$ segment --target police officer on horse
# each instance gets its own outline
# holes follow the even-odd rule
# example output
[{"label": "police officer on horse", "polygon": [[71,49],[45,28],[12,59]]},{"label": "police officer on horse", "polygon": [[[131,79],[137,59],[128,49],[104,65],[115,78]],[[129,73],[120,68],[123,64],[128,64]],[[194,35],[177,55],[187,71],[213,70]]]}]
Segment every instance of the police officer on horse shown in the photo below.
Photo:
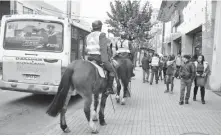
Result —
[{"label": "police officer on horse", "polygon": [[87,36],[87,40],[86,42],[87,44],[86,51],[88,55],[88,60],[91,61],[96,61],[99,65],[103,64],[104,69],[108,72],[107,76],[108,80],[107,91],[109,94],[114,94],[113,87],[112,89],[114,77],[115,75],[113,67],[111,64],[110,60],[111,56],[109,49],[108,44],[111,44],[110,40],[107,38],[105,33],[101,32],[103,23],[99,20],[92,22],[92,32]]},{"label": "police officer on horse", "polygon": [[[132,42],[126,39],[126,34],[122,34],[120,39],[118,41],[116,45],[116,53],[117,53],[116,55],[122,58],[127,58],[131,60],[132,63],[134,58],[134,57],[132,53]],[[135,75],[132,71],[132,77],[136,76]]]}]

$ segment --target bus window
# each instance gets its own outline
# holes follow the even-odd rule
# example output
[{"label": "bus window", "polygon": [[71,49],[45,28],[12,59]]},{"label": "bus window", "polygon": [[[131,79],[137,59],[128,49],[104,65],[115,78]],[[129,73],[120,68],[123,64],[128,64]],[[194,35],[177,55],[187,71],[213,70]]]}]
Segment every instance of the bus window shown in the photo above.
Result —
[{"label": "bus window", "polygon": [[71,61],[73,61],[77,59],[78,59],[78,29],[76,27],[72,26],[71,29],[72,29],[71,32]]},{"label": "bus window", "polygon": [[46,22],[39,20],[16,20],[14,21],[8,21],[6,24],[6,31],[4,37],[4,48],[10,50],[23,50],[40,51],[61,52],[63,48],[63,25],[57,22]]}]

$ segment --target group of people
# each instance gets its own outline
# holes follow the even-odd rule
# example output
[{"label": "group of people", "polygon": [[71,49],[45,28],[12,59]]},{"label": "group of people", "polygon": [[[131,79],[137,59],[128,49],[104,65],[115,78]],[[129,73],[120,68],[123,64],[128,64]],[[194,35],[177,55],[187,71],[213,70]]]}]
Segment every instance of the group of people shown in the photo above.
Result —
[{"label": "group of people", "polygon": [[[208,62],[206,62],[203,55],[200,55],[191,57],[191,55],[185,55],[181,56],[179,53],[177,56],[172,55],[166,56],[159,56],[156,52],[155,54],[146,52],[145,51],[144,56],[142,59],[143,79],[143,83],[148,82],[150,82],[150,85],[154,84],[153,83],[153,78],[155,77],[156,84],[158,84],[158,82],[159,78],[163,79],[165,84],[166,84],[166,89],[163,93],[173,93],[174,85],[174,78],[180,79],[180,99],[179,104],[181,105],[190,103],[189,102],[192,84],[194,81],[193,97],[193,101],[196,101],[196,97],[198,89],[200,86],[201,96],[201,100],[202,104],[205,104],[205,87],[207,84],[207,79],[211,72],[210,73],[210,68]],[[150,81],[148,81],[149,77],[149,76],[150,74]],[[185,96],[185,92],[186,90],[186,94]]]}]

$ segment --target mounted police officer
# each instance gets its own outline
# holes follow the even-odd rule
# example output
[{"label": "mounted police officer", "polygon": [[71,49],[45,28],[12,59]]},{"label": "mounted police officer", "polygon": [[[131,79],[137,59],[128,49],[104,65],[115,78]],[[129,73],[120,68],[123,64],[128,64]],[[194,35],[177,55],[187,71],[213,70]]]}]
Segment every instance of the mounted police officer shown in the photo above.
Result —
[{"label": "mounted police officer", "polygon": [[[133,57],[132,50],[132,42],[128,40],[127,39],[126,34],[124,33],[120,35],[122,36],[121,37],[116,44],[116,52],[117,54],[115,55],[118,55],[125,58],[125,57],[130,59],[133,64],[134,55]],[[135,75],[132,70],[132,77],[136,76]]]},{"label": "mounted police officer", "polygon": [[102,22],[99,20],[92,22],[92,31],[87,37],[87,42],[86,40],[87,46],[86,48],[88,56],[88,60],[91,61],[95,60],[99,65],[103,63],[104,69],[108,71],[108,83],[107,92],[110,94],[114,94],[113,87],[112,89],[114,77],[114,70],[112,64],[111,66],[110,59],[111,55],[109,49],[108,44],[111,44],[111,41],[107,38],[105,33],[101,32],[102,28]]}]

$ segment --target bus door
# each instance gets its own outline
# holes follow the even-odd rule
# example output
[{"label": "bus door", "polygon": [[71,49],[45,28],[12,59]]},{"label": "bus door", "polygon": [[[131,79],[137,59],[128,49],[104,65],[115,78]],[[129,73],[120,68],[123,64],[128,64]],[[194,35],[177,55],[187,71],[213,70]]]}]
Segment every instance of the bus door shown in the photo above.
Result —
[{"label": "bus door", "polygon": [[78,29],[76,27],[72,26],[71,27],[71,55],[70,53],[71,57],[71,62],[77,59],[78,59],[78,52],[79,48],[78,50],[79,46],[78,48],[79,44],[78,37]]}]

